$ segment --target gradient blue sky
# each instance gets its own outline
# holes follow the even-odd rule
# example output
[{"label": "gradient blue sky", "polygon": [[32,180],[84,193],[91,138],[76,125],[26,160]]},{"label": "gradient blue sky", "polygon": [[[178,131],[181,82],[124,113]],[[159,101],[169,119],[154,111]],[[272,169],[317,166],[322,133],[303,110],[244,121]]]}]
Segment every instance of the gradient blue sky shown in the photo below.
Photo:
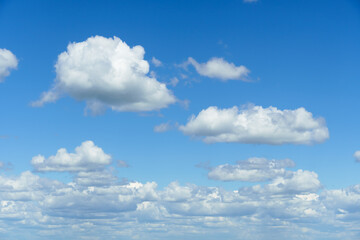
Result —
[{"label": "gradient blue sky", "polygon": [[[349,208],[328,204],[330,192],[356,188],[360,182],[360,164],[353,156],[360,147],[359,109],[360,69],[360,2],[356,0],[289,1],[285,0],[229,1],[13,1],[0,0],[0,49],[9,49],[18,58],[18,65],[0,84],[0,161],[5,166],[0,170],[2,180],[13,179],[18,180],[23,172],[29,171],[42,179],[55,179],[65,184],[73,181],[74,172],[38,171],[30,159],[40,154],[47,158],[63,147],[70,153],[88,139],[112,157],[112,162],[107,168],[113,168],[112,174],[123,182],[157,182],[158,199],[146,200],[162,206],[170,215],[161,220],[165,225],[186,227],[191,218],[192,231],[148,228],[143,235],[136,235],[135,227],[117,229],[122,232],[118,237],[111,226],[138,218],[136,226],[143,227],[158,221],[149,217],[144,220],[134,210],[120,211],[132,217],[102,215],[104,219],[96,221],[79,210],[77,224],[92,223],[99,233],[90,235],[70,226],[75,216],[61,215],[61,220],[49,208],[41,207],[47,196],[53,196],[54,192],[42,189],[40,194],[45,198],[23,201],[39,208],[38,212],[50,219],[36,224],[22,216],[12,219],[0,211],[0,239],[45,239],[56,231],[49,231],[51,224],[72,233],[73,239],[90,239],[110,235],[115,239],[196,239],[277,239],[289,239],[290,233],[301,232],[303,239],[353,239],[360,238],[360,212],[356,207],[360,202],[360,192],[349,190],[354,197],[347,201]],[[130,47],[141,45],[145,51],[144,60],[148,61],[158,82],[165,83],[179,101],[159,110],[123,112],[108,109],[99,115],[84,114],[85,103],[66,94],[54,103],[48,103],[41,107],[32,107],[31,103],[52,87],[57,76],[55,68],[59,54],[66,51],[68,44],[82,42],[93,36],[118,37]],[[180,186],[196,186],[211,189],[215,187],[229,193],[259,184],[265,188],[273,179],[257,183],[250,181],[218,181],[208,176],[208,172],[218,166],[226,164],[234,165],[238,160],[246,160],[254,157],[279,160],[289,158],[297,165],[291,171],[304,170],[317,174],[322,187],[296,194],[318,194],[328,213],[317,215],[316,219],[334,219],[325,223],[298,217],[294,219],[284,218],[290,225],[282,225],[283,232],[269,229],[260,224],[252,226],[247,233],[232,233],[233,228],[246,222],[246,218],[254,218],[277,226],[281,214],[274,216],[269,213],[262,215],[243,214],[244,219],[236,220],[224,213],[194,214],[179,213],[166,203],[165,193],[171,182],[178,182]],[[317,143],[307,144],[271,144],[234,142],[205,143],[195,136],[187,136],[178,129],[178,125],[186,125],[190,117],[211,106],[223,109],[235,106],[247,108],[251,104],[265,108],[272,106],[280,110],[304,108],[316,119],[322,116],[329,131],[329,138]],[[200,74],[188,61],[189,56],[204,64],[214,57],[221,58],[235,66],[243,65],[250,70],[246,81],[236,80],[224,81]],[[211,238],[203,228],[204,216],[225,218],[217,222],[222,227],[216,227]],[[22,211],[22,200],[12,199],[6,184],[0,187],[0,200],[21,204],[13,211]],[[154,127],[167,122],[172,129],[161,133],[154,131]],[[123,168],[115,166],[119,159],[130,165]],[[162,66],[157,67],[151,61],[153,57],[162,61]],[[175,76],[179,81],[175,87],[167,83]],[[346,219],[335,215],[344,210],[350,217]],[[211,166],[210,170],[196,166],[200,164]],[[14,233],[20,229],[28,229],[20,234]],[[90,207],[91,211],[98,212],[95,205]],[[188,107],[184,106],[183,100],[189,101]],[[288,189],[288,194],[296,192]]]}]

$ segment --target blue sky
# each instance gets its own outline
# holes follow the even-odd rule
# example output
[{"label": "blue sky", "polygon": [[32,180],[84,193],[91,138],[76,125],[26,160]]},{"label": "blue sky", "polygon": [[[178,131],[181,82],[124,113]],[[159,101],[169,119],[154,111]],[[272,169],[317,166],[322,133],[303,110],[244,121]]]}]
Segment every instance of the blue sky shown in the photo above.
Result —
[{"label": "blue sky", "polygon": [[358,141],[360,115],[357,108],[359,102],[360,4],[357,0],[335,1],[240,1],[0,1],[0,239],[64,239],[58,234],[65,232],[74,239],[273,239],[359,239],[360,203],[360,145]]}]

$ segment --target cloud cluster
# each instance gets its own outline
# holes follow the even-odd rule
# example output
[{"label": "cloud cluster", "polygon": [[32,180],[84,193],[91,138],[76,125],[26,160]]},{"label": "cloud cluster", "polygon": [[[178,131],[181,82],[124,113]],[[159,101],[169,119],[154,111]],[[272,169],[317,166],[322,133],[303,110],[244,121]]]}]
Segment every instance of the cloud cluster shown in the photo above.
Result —
[{"label": "cloud cluster", "polygon": [[264,158],[252,158],[242,161],[238,161],[236,165],[223,164],[210,169],[208,176],[209,178],[214,180],[229,181],[235,181],[258,182],[267,181],[281,176],[284,177],[287,175],[290,175],[290,172],[284,169],[286,168],[295,166],[295,164],[292,160],[288,159],[280,160],[268,160]]},{"label": "cloud cluster", "polygon": [[312,114],[303,108],[299,108],[294,110],[280,110],[274,107],[264,108],[260,106],[249,106],[243,110],[235,106],[231,108],[221,109],[212,106],[200,112],[197,116],[193,115],[186,124],[178,127],[184,134],[200,138],[206,143],[225,142],[235,142],[253,144],[270,144],[274,145],[289,144],[307,144],[320,143],[329,138],[329,133],[324,119],[320,118],[313,118]]},{"label": "cloud cluster", "polygon": [[34,167],[44,171],[77,171],[72,181],[65,183],[41,177],[28,171],[22,173],[18,176],[0,176],[0,235],[5,239],[24,239],[30,233],[33,239],[62,239],[66,237],[73,239],[128,239],[132,238],[145,239],[208,239],[209,234],[217,238],[228,239],[264,239],[264,235],[269,239],[316,239],[320,236],[330,239],[356,239],[357,235],[353,230],[360,220],[360,212],[358,207],[360,200],[360,185],[344,189],[324,190],[320,192],[322,186],[316,173],[301,169],[284,173],[280,169],[295,166],[291,160],[270,160],[254,158],[238,162],[231,171],[235,173],[238,167],[249,171],[257,170],[240,180],[271,180],[267,184],[244,187],[231,191],[216,187],[208,187],[191,184],[182,185],[175,181],[160,190],[155,182],[119,181],[112,170],[103,166],[109,164],[110,156],[105,153],[91,141],[86,141],[76,148],[75,153],[69,153],[60,149],[56,155],[39,162],[33,158]]},{"label": "cloud cluster", "polygon": [[16,69],[18,64],[18,60],[14,54],[10,51],[6,49],[0,49],[0,82],[3,82],[8,75],[9,77],[10,71],[10,70],[15,69]]},{"label": "cloud cluster", "polygon": [[199,63],[194,59],[190,57],[189,56],[187,63],[188,64],[190,64],[195,67],[196,70],[200,75],[212,78],[217,78],[223,81],[230,80],[245,80],[250,71],[244,66],[236,66],[235,64],[227,62],[222,58],[215,58],[217,57],[211,58],[208,62],[204,63]]},{"label": "cloud cluster", "polygon": [[149,70],[149,64],[144,58],[144,48],[140,46],[129,47],[127,44],[116,37],[112,38],[106,38],[99,36],[89,38],[83,42],[69,44],[66,51],[59,55],[55,66],[56,70],[56,80],[53,88],[46,92],[44,92],[39,100],[32,103],[33,106],[41,106],[48,102],[54,102],[63,94],[67,94],[76,99],[87,103],[87,108],[95,113],[106,107],[116,111],[150,111],[164,108],[176,101],[176,99],[170,90],[168,90],[165,84],[159,82],[153,77],[148,76]]},{"label": "cloud cluster", "polygon": [[320,186],[315,173],[300,170],[293,173],[293,177],[286,180],[279,179],[263,186],[258,185],[233,191],[229,191],[216,187],[203,187],[192,184],[182,185],[174,181],[161,191],[155,182],[142,183],[138,182],[121,183],[116,181],[109,181],[101,185],[84,183],[76,179],[72,182],[66,184],[37,176],[30,172],[25,172],[17,177],[0,177],[0,201],[2,236],[23,240],[23,236],[14,237],[13,233],[30,227],[34,231],[32,239],[42,239],[42,233],[53,239],[59,239],[59,233],[63,231],[72,236],[72,239],[86,239],[92,237],[104,238],[107,234],[115,238],[130,238],[136,236],[142,239],[182,239],[204,239],[210,233],[217,235],[231,232],[236,235],[223,235],[224,239],[233,239],[237,237],[244,239],[262,239],[260,232],[273,233],[273,228],[277,228],[281,234],[275,239],[285,239],[290,236],[294,239],[299,239],[298,234],[307,239],[317,239],[315,234],[321,232],[321,236],[337,234],[340,225],[343,232],[349,231],[348,238],[352,237],[350,229],[355,226],[359,215],[357,204],[360,198],[359,186],[344,190],[328,190],[318,194]]}]

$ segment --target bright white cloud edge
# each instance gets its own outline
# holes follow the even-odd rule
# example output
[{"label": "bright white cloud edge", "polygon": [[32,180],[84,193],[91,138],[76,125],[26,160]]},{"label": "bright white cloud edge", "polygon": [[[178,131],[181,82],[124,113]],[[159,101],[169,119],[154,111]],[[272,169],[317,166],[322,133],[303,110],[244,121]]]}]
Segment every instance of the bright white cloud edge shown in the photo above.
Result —
[{"label": "bright white cloud edge", "polygon": [[311,144],[324,142],[329,136],[329,131],[323,118],[314,118],[310,112],[303,108],[299,108],[294,110],[280,110],[275,107],[264,108],[260,106],[250,105],[242,109],[235,106],[231,108],[220,109],[214,106],[209,107],[201,111],[197,116],[192,115],[186,124],[179,127],[179,130],[185,134],[193,137],[202,139],[205,143],[228,142],[234,142],[252,144],[270,144],[274,145],[289,144]]},{"label": "bright white cloud edge", "polygon": [[118,37],[108,38],[98,36],[88,38],[86,41],[75,43],[69,43],[67,50],[59,55],[55,66],[56,70],[56,78],[53,88],[42,94],[40,99],[32,103],[32,106],[37,107],[44,105],[45,103],[57,101],[62,95],[67,94],[79,101],[86,101],[87,105],[87,109],[96,113],[103,108],[108,107],[116,111],[150,111],[165,108],[170,104],[175,103],[176,99],[172,92],[166,88],[166,84],[158,82],[154,77],[149,76],[149,64],[144,58],[145,51],[141,45],[130,47]]}]

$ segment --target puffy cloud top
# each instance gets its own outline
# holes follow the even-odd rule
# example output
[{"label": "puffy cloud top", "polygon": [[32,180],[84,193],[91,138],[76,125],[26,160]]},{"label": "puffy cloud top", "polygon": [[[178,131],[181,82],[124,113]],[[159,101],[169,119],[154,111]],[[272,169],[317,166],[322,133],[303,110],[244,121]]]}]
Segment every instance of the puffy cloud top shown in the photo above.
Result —
[{"label": "puffy cloud top", "polygon": [[264,108],[260,106],[251,106],[241,110],[236,106],[226,109],[222,109],[212,106],[200,112],[197,116],[192,115],[187,124],[178,128],[185,134],[202,138],[204,142],[208,143],[221,142],[234,142],[254,144],[270,144],[274,145],[287,144],[305,144],[320,143],[329,138],[329,133],[324,119],[320,118],[313,118],[312,114],[303,108],[299,108],[295,110],[280,110],[274,107]]},{"label": "puffy cloud top", "polygon": [[257,182],[270,180],[280,176],[285,176],[286,174],[290,174],[289,171],[286,171],[285,168],[290,167],[294,167],[295,163],[290,159],[278,160],[268,160],[264,158],[251,158],[244,161],[238,161],[236,165],[225,164],[217,166],[209,171],[208,176],[211,179],[225,181],[238,181]]},{"label": "puffy cloud top", "polygon": [[171,91],[167,89],[166,85],[157,81],[154,77],[148,76],[149,70],[149,63],[143,59],[145,52],[143,46],[135,46],[131,48],[127,44],[117,37],[111,38],[106,38],[99,36],[89,38],[83,42],[69,44],[66,51],[60,54],[55,66],[57,75],[55,87],[49,91],[44,93],[39,101],[33,102],[32,106],[42,106],[44,103],[56,101],[62,93],[66,93],[78,100],[84,100],[88,103],[88,107],[95,112],[104,107],[107,106],[116,111],[149,111],[164,108],[176,101]]},{"label": "puffy cloud top", "polygon": [[215,57],[210,59],[208,62],[204,63],[199,63],[194,59],[190,57],[188,59],[188,64],[190,64],[194,66],[196,70],[200,75],[205,76],[212,78],[218,78],[223,81],[240,79],[247,76],[250,71],[244,66],[236,66],[232,63],[230,63],[226,61],[222,58],[217,58]]},{"label": "puffy cloud top", "polygon": [[97,146],[91,141],[85,141],[79,146],[75,148],[75,153],[68,153],[66,149],[62,148],[57,151],[56,155],[45,158],[44,156],[40,155],[33,157],[31,162],[36,171],[46,172],[50,171],[57,172],[69,171],[71,172],[90,171],[94,171],[101,170],[107,165],[111,164],[111,156],[105,153],[102,149]]},{"label": "puffy cloud top", "polygon": [[18,64],[18,61],[15,55],[10,51],[6,49],[0,49],[0,82],[4,81],[5,77],[6,77],[10,74],[10,70],[16,68]]}]

